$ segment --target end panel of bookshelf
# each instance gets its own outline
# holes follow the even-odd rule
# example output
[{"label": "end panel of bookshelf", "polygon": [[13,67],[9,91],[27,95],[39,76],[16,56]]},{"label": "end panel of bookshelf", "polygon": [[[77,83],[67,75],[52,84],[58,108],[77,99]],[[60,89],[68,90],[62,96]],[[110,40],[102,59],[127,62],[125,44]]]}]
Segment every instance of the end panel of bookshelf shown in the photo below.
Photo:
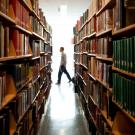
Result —
[{"label": "end panel of bookshelf", "polygon": [[118,111],[116,114],[113,124],[112,129],[112,133],[116,133],[115,134],[117,133],[122,135],[133,134],[135,133],[135,124],[129,121],[121,111]]}]

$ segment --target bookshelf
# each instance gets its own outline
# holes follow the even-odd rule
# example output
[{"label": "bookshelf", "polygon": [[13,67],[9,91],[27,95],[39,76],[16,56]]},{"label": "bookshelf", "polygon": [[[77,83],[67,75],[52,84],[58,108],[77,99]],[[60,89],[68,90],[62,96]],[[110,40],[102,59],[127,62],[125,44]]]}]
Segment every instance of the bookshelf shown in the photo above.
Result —
[{"label": "bookshelf", "polygon": [[43,12],[38,6],[39,1],[27,0],[28,1],[22,0],[6,0],[4,1],[0,1],[0,18],[1,16],[0,25],[0,39],[1,37],[0,46],[0,63],[1,61],[0,70],[0,134],[5,135],[15,135],[13,134],[22,135],[35,135],[38,133],[38,129],[41,118],[44,111],[44,106],[50,91],[51,85],[51,66],[52,44],[52,30],[50,25],[48,24]]},{"label": "bookshelf", "polygon": [[83,109],[88,122],[90,132],[94,135],[99,134],[106,135],[104,134],[124,135],[129,134],[134,134],[135,130],[135,104],[134,90],[135,86],[134,77],[135,70],[134,59],[134,54],[135,32],[134,34],[135,26],[135,15],[133,14],[135,11],[135,3],[128,0],[122,1],[124,0],[91,0],[89,6],[77,22],[73,29],[74,37],[73,36],[74,48],[75,72],[76,79],[75,86],[75,90],[78,94],[82,103]]}]

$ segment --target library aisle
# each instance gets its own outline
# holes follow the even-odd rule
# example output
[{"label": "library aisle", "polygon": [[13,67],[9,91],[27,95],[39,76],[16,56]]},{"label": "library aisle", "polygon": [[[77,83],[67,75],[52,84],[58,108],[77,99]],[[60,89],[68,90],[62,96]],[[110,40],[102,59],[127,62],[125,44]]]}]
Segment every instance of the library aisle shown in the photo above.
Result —
[{"label": "library aisle", "polygon": [[57,74],[58,73],[53,72],[52,75],[52,81],[53,79],[52,87],[50,91],[50,95],[48,99],[46,114],[45,112],[43,116],[42,115],[41,125],[39,131],[39,135],[81,135],[89,135],[86,121],[82,111],[81,104],[80,104],[78,96],[74,93],[74,88],[72,83],[66,83],[69,81],[63,73],[62,80],[62,81],[61,85],[55,85]]}]

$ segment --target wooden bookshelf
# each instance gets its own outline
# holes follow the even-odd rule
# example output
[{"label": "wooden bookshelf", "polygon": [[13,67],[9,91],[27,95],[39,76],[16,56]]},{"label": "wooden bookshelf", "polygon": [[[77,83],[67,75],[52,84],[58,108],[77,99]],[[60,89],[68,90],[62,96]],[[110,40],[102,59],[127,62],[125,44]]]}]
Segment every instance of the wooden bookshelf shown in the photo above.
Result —
[{"label": "wooden bookshelf", "polygon": [[92,57],[96,57],[96,54],[88,53],[88,56]]},{"label": "wooden bookshelf", "polygon": [[15,25],[15,28],[18,29],[23,32],[27,34],[32,35],[32,32],[28,30],[27,30],[24,28],[18,25]]},{"label": "wooden bookshelf", "polygon": [[[0,105],[1,116],[4,115],[4,124],[9,126],[9,133],[10,135],[14,135],[18,130],[20,135],[21,133],[28,135],[30,131],[20,131],[20,126],[24,125],[28,126],[31,131],[32,126],[33,127],[38,129],[39,125],[34,123],[36,116],[33,116],[33,106],[35,102],[39,102],[38,98],[39,94],[41,99],[45,99],[46,94],[43,93],[43,89],[47,89],[47,94],[49,94],[51,82],[51,78],[46,80],[43,78],[40,79],[40,74],[46,78],[49,69],[45,72],[40,72],[47,66],[43,64],[42,68],[36,67],[35,69],[35,63],[38,67],[42,64],[40,60],[41,56],[45,60],[45,56],[44,58],[45,52],[40,52],[38,57],[36,53],[39,51],[31,52],[37,47],[33,46],[33,45],[36,40],[41,41],[42,48],[37,48],[42,51],[45,47],[45,41],[44,37],[40,36],[42,32],[38,29],[34,29],[35,27],[32,22],[32,17],[36,17],[35,23],[39,24],[43,29],[45,33],[45,24],[49,27],[46,33],[48,33],[47,38],[47,45],[52,47],[52,36],[51,34],[52,30],[50,26],[45,19],[44,22],[40,22],[45,18],[41,18],[36,14],[38,11],[40,16],[44,17],[43,13],[41,16],[42,10],[39,10],[38,3],[36,8],[34,8],[35,2],[39,2],[39,0],[34,1],[28,0],[18,0],[14,1],[10,0],[5,0],[0,2],[1,7],[2,6],[0,13],[1,23],[1,31],[0,35],[2,43],[0,51],[0,64],[1,68],[0,83],[1,84],[0,89],[2,90]],[[49,49],[46,52],[50,58],[52,53]],[[29,97],[33,98],[33,101],[26,101],[26,97],[29,98]],[[42,116],[43,111],[39,110],[38,115]],[[28,106],[24,108],[23,104],[27,102]],[[9,118],[9,122],[5,121],[5,117]],[[33,88],[32,91],[28,92],[29,88]],[[44,105],[44,100],[39,104]],[[32,32],[31,28],[33,28],[33,31],[35,31],[38,33]],[[36,108],[37,109],[39,107],[37,103]],[[13,113],[15,111],[16,119]],[[35,42],[38,44],[40,45],[40,42]],[[40,122],[40,118],[38,118],[38,122]],[[46,64],[49,60],[47,58]],[[5,133],[4,128],[2,132]],[[37,57],[32,57],[36,55]],[[41,80],[43,80],[42,85]],[[31,93],[35,91],[36,93]],[[8,69],[8,65],[10,69]],[[2,110],[6,109],[6,111]],[[26,54],[28,55],[21,55]]]},{"label": "wooden bookshelf", "polygon": [[29,11],[31,14],[32,12],[33,11],[31,7],[30,8],[31,4],[29,7],[29,5],[26,0],[19,0]]},{"label": "wooden bookshelf", "polygon": [[114,37],[117,36],[121,36],[126,35],[135,30],[135,24],[131,24],[133,25],[130,25],[126,27],[116,31],[112,33],[112,37],[113,35]]},{"label": "wooden bookshelf", "polygon": [[32,32],[32,36],[37,39],[40,39],[44,41],[45,39],[41,36],[34,32]]},{"label": "wooden bookshelf", "polygon": [[98,33],[96,33],[96,37],[100,37],[105,35],[113,31],[111,30],[113,29],[109,29],[102,32]]},{"label": "wooden bookshelf", "polygon": [[15,20],[5,14],[0,11],[0,15],[1,19],[13,25],[17,24],[16,23]]},{"label": "wooden bookshelf", "polygon": [[40,55],[44,55],[46,53],[44,52],[40,52]]},{"label": "wooden bookshelf", "polygon": [[112,88],[109,88],[106,83],[103,82],[97,78],[95,79],[102,85],[111,93],[112,93]]},{"label": "wooden bookshelf", "polygon": [[93,80],[96,81],[96,79],[92,74],[88,73],[89,77]]},{"label": "wooden bookshelf", "polygon": [[116,0],[109,0],[100,10],[96,13],[96,17],[97,16],[101,13],[106,9],[108,9],[114,7],[115,1]]},{"label": "wooden bookshelf", "polygon": [[86,39],[88,39],[92,38],[96,36],[96,32],[95,32],[91,34],[87,36],[86,35]]},{"label": "wooden bookshelf", "polygon": [[46,67],[44,66],[40,68],[40,71],[44,69]]},{"label": "wooden bookshelf", "polygon": [[87,70],[88,70],[87,66],[83,64],[80,65]]},{"label": "wooden bookshelf", "polygon": [[22,59],[31,58],[32,56],[30,53],[29,55],[19,56],[13,56],[0,58],[0,62],[4,62],[9,61],[18,60]]},{"label": "wooden bookshelf", "polygon": [[113,66],[112,65],[112,70],[122,74],[122,75],[127,76],[133,78],[135,78],[135,73],[130,73],[126,71],[120,69]]},{"label": "wooden bookshelf", "polygon": [[32,60],[40,59],[40,56],[35,56],[37,57],[32,57]]},{"label": "wooden bookshelf", "polygon": [[96,16],[96,12],[92,14],[88,20],[89,23],[91,19],[95,16]]},{"label": "wooden bookshelf", "polygon": [[113,59],[112,58],[108,58],[104,57],[96,56],[96,59],[104,61],[113,62]]}]

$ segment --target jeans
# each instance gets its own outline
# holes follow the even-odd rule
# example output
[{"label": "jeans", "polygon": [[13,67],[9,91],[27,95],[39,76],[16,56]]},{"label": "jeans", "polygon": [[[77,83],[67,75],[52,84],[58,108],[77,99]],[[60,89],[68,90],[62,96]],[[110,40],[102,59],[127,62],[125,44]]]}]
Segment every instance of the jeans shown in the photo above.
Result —
[{"label": "jeans", "polygon": [[61,77],[63,73],[64,72],[69,80],[70,82],[71,80],[71,78],[65,66],[63,65],[61,65],[59,69],[58,76],[58,83],[61,83]]}]

